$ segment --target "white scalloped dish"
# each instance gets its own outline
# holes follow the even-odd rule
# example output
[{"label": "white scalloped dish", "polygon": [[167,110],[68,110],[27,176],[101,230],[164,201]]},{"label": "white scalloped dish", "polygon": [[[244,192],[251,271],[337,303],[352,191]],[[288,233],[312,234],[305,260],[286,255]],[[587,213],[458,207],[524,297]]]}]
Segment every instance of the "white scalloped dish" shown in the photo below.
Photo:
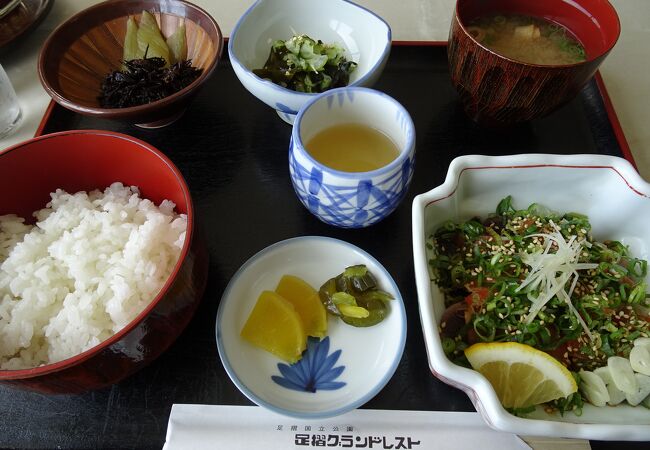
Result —
[{"label": "white scalloped dish", "polygon": [[511,194],[515,204],[522,208],[536,202],[558,212],[577,212],[587,215],[592,225],[592,234],[596,240],[615,239],[627,244],[634,255],[647,260],[650,255],[650,185],[641,178],[629,162],[621,158],[598,155],[551,155],[531,154],[493,157],[474,155],[461,156],[451,162],[445,182],[431,191],[418,195],[413,202],[413,232],[414,260],[420,315],[431,372],[441,380],[466,392],[481,415],[492,428],[517,434],[602,440],[650,440],[650,409],[624,405],[600,408],[586,404],[580,417],[570,412],[563,415],[546,413],[541,407],[525,418],[513,416],[502,407],[491,384],[478,372],[453,364],[444,354],[437,328],[444,308],[444,298],[430,276],[425,245],[426,238],[445,220],[461,221],[477,216],[484,217],[493,211],[500,200]]},{"label": "white scalloped dish", "polygon": [[[376,259],[356,246],[337,239],[315,236],[305,236],[282,241],[265,248],[249,259],[232,278],[222,297],[217,316],[216,337],[220,358],[229,376],[242,393],[255,403],[277,413],[305,419],[330,417],[342,414],[362,405],[376,395],[392,377],[402,356],[406,335],[406,320],[404,304],[396,284],[388,272]],[[274,355],[250,344],[241,337],[240,333],[261,292],[265,290],[274,290],[282,276],[287,274],[299,277],[317,289],[326,281],[340,273],[347,267],[364,263],[376,279],[379,288],[395,297],[388,302],[389,312],[382,322],[362,329],[348,325],[336,317],[329,315],[327,335],[321,340],[309,337],[306,351],[297,363],[289,365]]]}]

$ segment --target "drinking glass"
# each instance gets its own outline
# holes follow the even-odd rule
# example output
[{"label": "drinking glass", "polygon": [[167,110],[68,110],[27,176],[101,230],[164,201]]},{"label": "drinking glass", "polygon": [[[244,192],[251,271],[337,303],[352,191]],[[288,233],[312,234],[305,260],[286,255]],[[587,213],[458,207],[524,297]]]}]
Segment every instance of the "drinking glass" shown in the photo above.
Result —
[{"label": "drinking glass", "polygon": [[16,94],[11,82],[3,68],[0,64],[0,140],[12,132],[20,121],[22,115],[20,106],[17,99]]}]

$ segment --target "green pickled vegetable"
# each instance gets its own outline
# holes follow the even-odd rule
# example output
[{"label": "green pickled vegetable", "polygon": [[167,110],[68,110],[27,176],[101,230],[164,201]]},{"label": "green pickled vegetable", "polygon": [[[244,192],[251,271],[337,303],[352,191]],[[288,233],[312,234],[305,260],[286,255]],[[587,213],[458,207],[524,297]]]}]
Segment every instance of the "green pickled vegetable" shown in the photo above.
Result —
[{"label": "green pickled vegetable", "polygon": [[352,306],[356,306],[356,300],[354,296],[346,292],[337,292],[332,295],[332,300],[336,306],[340,309],[342,305]]},{"label": "green pickled vegetable", "polygon": [[362,299],[365,301],[378,300],[385,302],[392,300],[394,297],[390,294],[384,291],[377,289],[373,289],[371,290],[367,290],[357,297],[357,300]]},{"label": "green pickled vegetable", "polygon": [[129,17],[127,21],[126,35],[124,40],[123,59],[125,61],[129,61],[142,58],[144,56],[144,52],[140,51],[138,43],[137,35],[138,31],[138,26],[133,18],[134,17]]},{"label": "green pickled vegetable", "polygon": [[357,63],[346,60],[344,48],[336,44],[328,45],[304,35],[296,35],[287,41],[279,40],[273,42],[269,56],[263,68],[253,70],[254,74],[262,78],[269,79],[276,84],[298,92],[313,93],[319,93],[333,88],[347,86],[350,75],[356,67]]},{"label": "green pickled vegetable", "polygon": [[356,297],[346,292],[337,292],[332,296],[332,300],[340,312],[343,319],[348,318],[356,318],[361,319],[369,317],[369,311],[365,308],[361,306],[358,306]]},{"label": "green pickled vegetable", "polygon": [[166,42],[170,52],[170,57],[171,59],[170,64],[173,64],[177,62],[186,60],[188,51],[187,47],[186,36],[186,27],[184,23],[178,26],[172,35],[168,38]]},{"label": "green pickled vegetable", "polygon": [[350,278],[357,277],[362,277],[369,273],[368,268],[364,265],[356,265],[354,266],[350,266],[345,269],[343,273],[343,276]]},{"label": "green pickled vegetable", "polygon": [[359,301],[358,303],[360,308],[362,308],[368,312],[368,315],[362,318],[357,318],[343,315],[341,318],[347,324],[357,327],[367,327],[375,325],[381,322],[386,316],[389,311],[385,302],[377,299],[369,299],[366,301]]},{"label": "green pickled vegetable", "polygon": [[388,313],[387,302],[394,298],[390,294],[377,288],[377,281],[364,264],[346,268],[344,272],[326,281],[319,290],[320,299],[330,314],[338,316],[347,324],[358,327],[366,327],[374,325],[382,321]]},{"label": "green pickled vegetable", "polygon": [[148,57],[162,57],[169,66],[170,59],[170,51],[162,35],[155,18],[151,13],[145,10],[142,13],[137,34],[137,40],[140,51]]},{"label": "green pickled vegetable", "polygon": [[342,318],[345,322],[347,319],[366,319],[369,315],[369,311],[362,307],[344,304],[340,305],[337,305],[342,314]]},{"label": "green pickled vegetable", "polygon": [[344,277],[349,279],[352,284],[356,290],[361,291],[365,291],[369,289],[375,288],[377,284],[375,278],[365,265],[358,265],[346,268],[343,274]]},{"label": "green pickled vegetable", "polygon": [[321,301],[325,307],[328,312],[333,315],[340,316],[341,314],[339,310],[334,302],[333,297],[338,291],[335,278],[331,278],[322,285],[319,290],[319,296]]}]

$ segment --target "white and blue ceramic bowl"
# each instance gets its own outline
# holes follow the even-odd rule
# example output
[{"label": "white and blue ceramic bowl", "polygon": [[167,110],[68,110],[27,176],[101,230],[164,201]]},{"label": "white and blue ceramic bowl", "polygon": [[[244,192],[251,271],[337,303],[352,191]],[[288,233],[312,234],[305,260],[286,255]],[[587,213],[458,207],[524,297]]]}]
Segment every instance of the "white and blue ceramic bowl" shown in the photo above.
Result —
[{"label": "white and blue ceramic bowl", "polygon": [[634,255],[647,260],[650,256],[650,184],[643,180],[629,162],[621,158],[599,155],[553,155],[530,154],[495,157],[474,155],[461,156],[451,162],[444,184],[417,196],[413,202],[413,253],[420,314],[430,369],[439,379],[466,392],[478,411],[492,428],[525,436],[544,436],[602,440],[650,440],[650,409],[622,405],[599,408],[586,403],[581,416],[571,413],[548,413],[540,407],[527,418],[516,417],[502,407],[489,381],[476,371],[453,364],[444,354],[438,329],[445,306],[444,299],[436,284],[431,281],[426,244],[427,238],[446,220],[460,221],[494,212],[499,201],[510,194],[516,207],[526,208],[530,203],[538,203],[556,212],[576,212],[586,214],[591,222],[593,237],[598,240],[615,239],[627,244]]},{"label": "white and blue ceramic bowl", "polygon": [[[391,276],[377,260],[361,249],[343,241],[326,237],[306,236],[281,241],[262,250],[249,259],[233,276],[222,296],[217,315],[216,338],[220,358],[229,376],[242,393],[255,403],[277,413],[300,418],[323,418],[339,415],[361,406],[375,396],[392,377],[401,359],[406,339],[406,319],[404,303],[397,286]],[[376,278],[379,286],[395,298],[389,302],[389,313],[383,321],[371,327],[359,328],[348,325],[337,318],[329,316],[327,336],[321,341],[311,338],[301,360],[293,365],[286,364],[273,355],[250,344],[239,335],[262,290],[275,290],[281,277],[286,274],[298,276],[317,289],[328,279],[341,273],[345,267],[364,263]]]},{"label": "white and blue ceramic bowl", "polygon": [[279,39],[289,39],[295,34],[307,34],[312,38],[328,43],[338,43],[344,47],[349,58],[359,64],[350,76],[350,86],[372,86],[382,73],[388,58],[391,46],[391,29],[385,21],[370,11],[347,0],[257,0],[239,20],[232,31],[228,45],[229,57],[236,75],[246,89],[259,99],[276,110],[282,119],[291,124],[302,106],[317,94],[300,93],[284,88],[253,74],[252,70],[262,68],[268,58],[272,43]]},{"label": "white and blue ceramic bowl", "polygon": [[[393,212],[405,195],[414,172],[415,156],[415,129],[412,119],[404,107],[393,98],[381,92],[367,88],[347,87],[328,91],[313,99],[299,112],[292,133],[289,155],[290,175],[295,192],[305,207],[323,222],[342,228],[360,228],[375,224]],[[385,133],[397,146],[400,155],[389,164],[377,170],[366,172],[344,172],[327,167],[314,159],[305,148],[305,143],[322,130],[336,125],[351,123],[366,125]]]}]

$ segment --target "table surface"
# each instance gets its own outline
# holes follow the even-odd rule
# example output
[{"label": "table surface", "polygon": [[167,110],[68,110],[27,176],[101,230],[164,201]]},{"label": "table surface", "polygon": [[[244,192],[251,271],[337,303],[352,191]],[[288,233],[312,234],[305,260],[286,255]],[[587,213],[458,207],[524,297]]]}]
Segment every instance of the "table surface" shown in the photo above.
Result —
[{"label": "table surface", "polygon": [[[179,166],[189,185],[207,237],[211,260],[208,286],[198,313],[174,346],[149,367],[111,388],[75,396],[46,396],[0,386],[0,401],[6,413],[0,425],[0,447],[114,448],[118,447],[161,448],[169,414],[172,403],[193,403],[252,404],[232,385],[219,361],[214,340],[214,322],[221,293],[238,267],[249,257],[266,246],[283,239],[306,234],[333,236],[353,243],[370,252],[394,275],[406,303],[409,327],[404,357],[394,377],[380,394],[367,404],[366,408],[473,411],[468,397],[432,377],[427,364],[419,322],[412,264],[410,233],[410,202],[413,196],[441,184],[452,157],[468,153],[499,154],[520,152],[591,153],[620,154],[595,87],[591,85],[581,97],[556,114],[503,135],[478,129],[466,120],[456,100],[437,49],[395,48],[388,69],[376,87],[396,97],[412,113],[416,125],[418,156],[415,179],[402,206],[384,222],[364,230],[340,230],[327,226],[310,215],[297,200],[290,185],[286,157],[290,128],[242,88],[225,62],[186,115],[168,129],[148,131],[117,123],[80,117],[58,108],[45,131],[75,128],[112,129],[139,137],[161,149]],[[54,25],[92,1],[56,0],[49,17],[18,49],[0,57],[16,86],[28,116],[19,133],[9,140],[0,141],[0,149],[35,130],[48,102],[33,79],[34,51]],[[375,8],[392,23],[395,39],[412,40],[445,39],[440,27],[448,22],[450,1],[442,0],[430,2],[406,0],[408,15],[400,15],[383,0]],[[434,52],[429,69],[441,91],[415,94],[406,80],[417,52]],[[629,123],[619,109],[620,94],[613,92],[604,66],[605,78],[642,175],[647,166],[636,138],[630,139]],[[223,23],[226,35],[245,5],[231,4],[217,15],[215,6],[200,2]],[[615,443],[591,442],[594,449],[621,448]],[[646,448],[642,443],[625,443],[626,448]],[[235,102],[246,114],[233,112]],[[411,28],[405,23],[417,15]]]},{"label": "table surface", "polygon": [[[381,262],[393,276],[403,296],[407,312],[408,329],[405,353],[391,382],[363,408],[457,411],[474,411],[467,395],[433,378],[428,367],[419,320],[412,261],[410,207],[413,196],[443,182],[449,162],[457,155],[475,152],[486,154],[518,153],[523,146],[535,152],[575,153],[577,147],[590,153],[621,154],[594,82],[575,100],[547,118],[520,126],[506,134],[479,129],[465,117],[449,80],[444,47],[394,46],[390,61],[377,87],[400,101],[413,115],[416,131],[417,162],[414,176],[407,197],[394,214],[375,226],[359,230],[336,229],[317,220],[298,202],[289,180],[287,150],[291,129],[274,112],[243,90],[225,58],[190,109],[178,122],[157,131],[144,130],[125,124],[80,116],[57,106],[44,132],[73,128],[110,129],[130,134],[149,142],[167,154],[179,168],[189,184],[200,224],[205,231],[210,259],[208,286],[196,316],[174,345],[150,366],[112,387],[80,395],[41,395],[0,385],[0,402],[8,412],[0,423],[0,447],[9,447],[114,448],[119,447],[160,448],[164,440],[167,420],[172,403],[190,403],[251,405],[229,379],[218,357],[214,333],[215,319],[220,297],[232,274],[253,254],[274,242],[301,235],[323,235],[342,239],[365,249]],[[415,91],[409,87],[433,79],[434,89]],[[612,443],[594,443],[594,448],[615,448]]]}]

